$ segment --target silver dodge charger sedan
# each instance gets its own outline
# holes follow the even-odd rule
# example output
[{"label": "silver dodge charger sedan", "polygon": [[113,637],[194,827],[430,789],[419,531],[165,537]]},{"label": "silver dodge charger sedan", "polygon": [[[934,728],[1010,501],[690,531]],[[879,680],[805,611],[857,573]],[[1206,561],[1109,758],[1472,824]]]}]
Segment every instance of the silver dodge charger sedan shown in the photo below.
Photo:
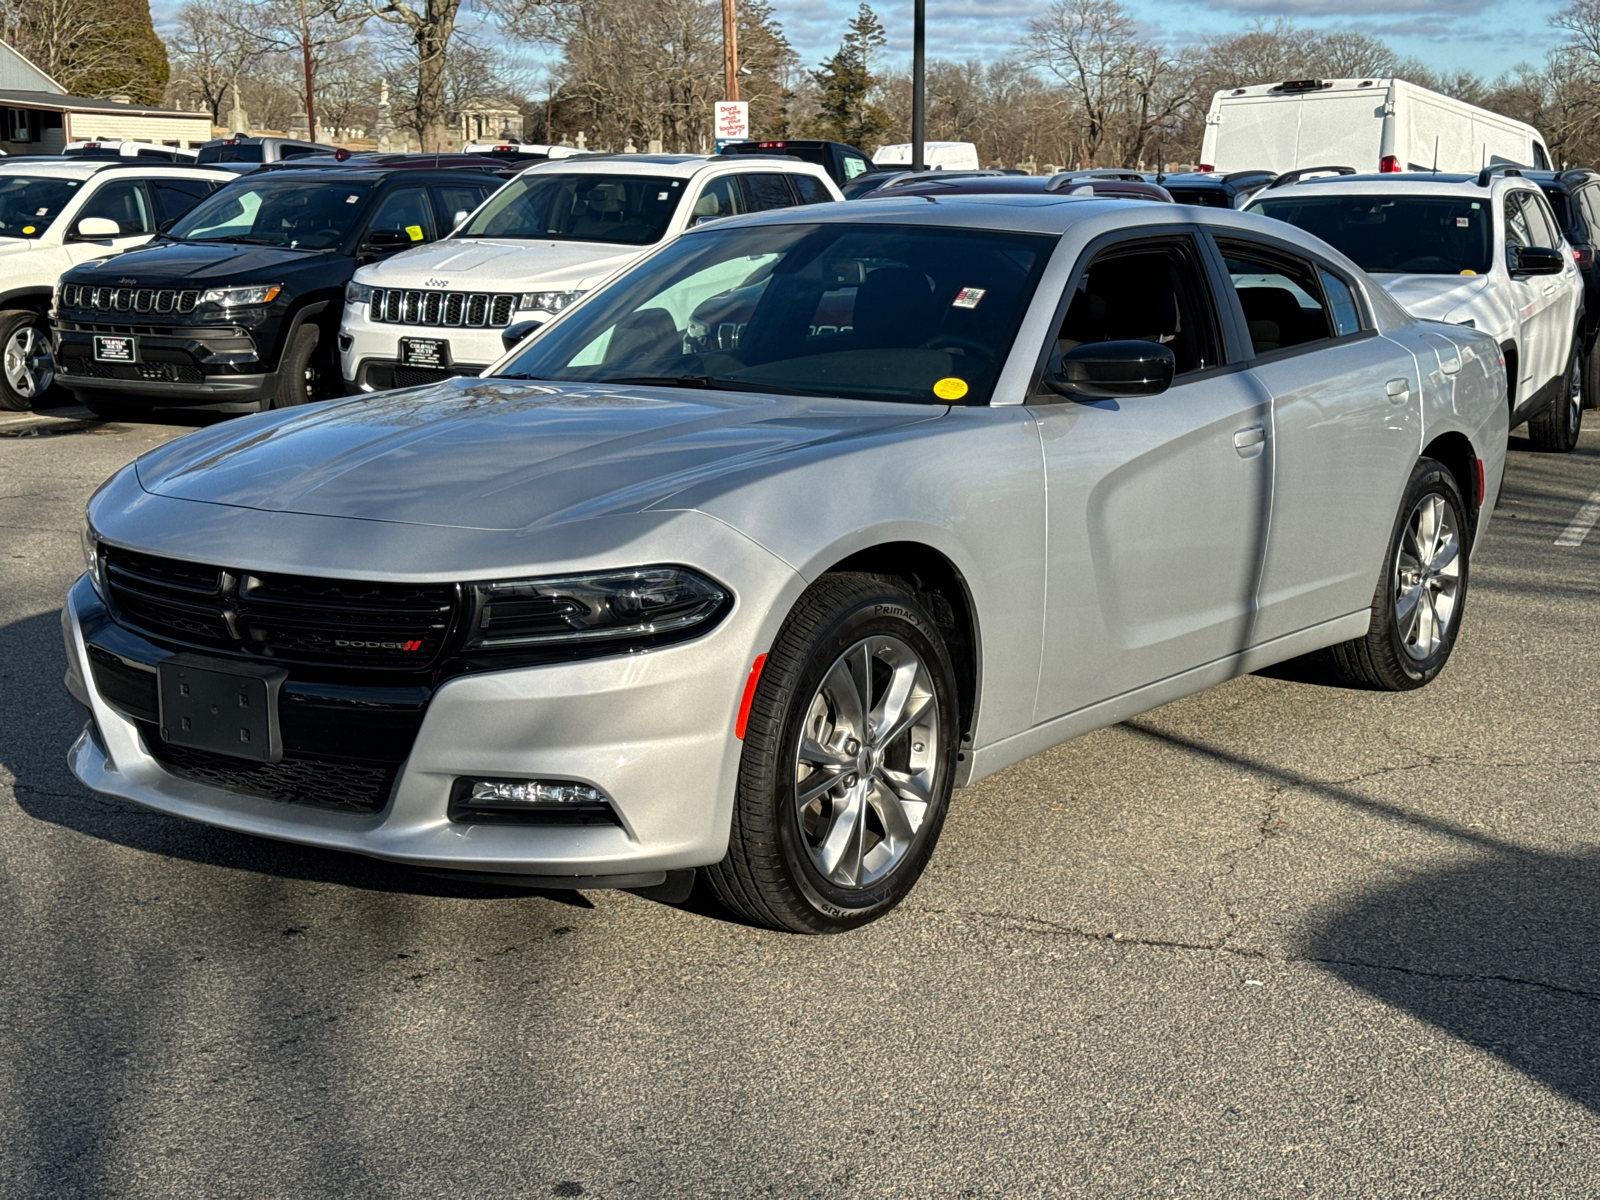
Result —
[{"label": "silver dodge charger sedan", "polygon": [[820,206],[705,224],[597,289],[479,377],[251,417],[189,434],[122,469],[89,502],[85,566],[64,608],[68,687],[89,713],[70,766],[90,788],[215,826],[474,877],[567,888],[618,887],[681,899],[699,869],[725,905],[749,920],[802,933],[847,930],[883,915],[910,891],[934,849],[955,789],[1058,743],[1237,675],[1300,655],[1337,680],[1380,690],[1421,687],[1443,668],[1460,629],[1471,560],[1499,491],[1507,434],[1504,369],[1495,343],[1469,330],[1412,319],[1346,258],[1292,226],[1222,210],[1046,194]]}]

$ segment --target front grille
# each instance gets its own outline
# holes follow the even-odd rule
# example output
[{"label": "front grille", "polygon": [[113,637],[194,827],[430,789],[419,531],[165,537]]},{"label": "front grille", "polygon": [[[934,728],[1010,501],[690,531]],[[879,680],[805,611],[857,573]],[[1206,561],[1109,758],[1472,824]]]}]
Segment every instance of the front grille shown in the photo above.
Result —
[{"label": "front grille", "polygon": [[438,658],[451,631],[459,601],[455,585],[390,584],[257,573],[150,556],[105,546],[105,571],[111,603],[126,622],[155,636],[261,658],[310,663],[334,663],[389,669],[420,670]]},{"label": "front grille", "polygon": [[366,382],[376,389],[406,388],[438,383],[459,377],[463,373],[477,373],[478,367],[466,368],[465,372],[446,369],[433,369],[384,364],[374,364],[367,369]]},{"label": "front grille", "polygon": [[192,312],[198,304],[199,291],[195,289],[161,289],[126,287],[102,287],[74,284],[63,284],[59,298],[63,307],[96,311],[170,314],[174,312],[184,314]]},{"label": "front grille", "polygon": [[[115,364],[100,363],[85,358],[63,357],[57,364],[62,374],[81,375],[93,378],[112,379],[121,377]],[[131,368],[126,377],[133,377]]]},{"label": "front grille", "polygon": [[454,327],[504,327],[508,325],[515,309],[517,294],[476,293],[457,291],[434,291],[387,289],[373,289],[369,309],[370,319],[375,322],[427,326]]},{"label": "front grille", "polygon": [[154,725],[140,723],[147,749],[171,774],[216,787],[275,800],[374,814],[385,806],[399,770],[399,764],[368,764],[317,758],[287,758],[275,764],[259,763],[165,743]]}]

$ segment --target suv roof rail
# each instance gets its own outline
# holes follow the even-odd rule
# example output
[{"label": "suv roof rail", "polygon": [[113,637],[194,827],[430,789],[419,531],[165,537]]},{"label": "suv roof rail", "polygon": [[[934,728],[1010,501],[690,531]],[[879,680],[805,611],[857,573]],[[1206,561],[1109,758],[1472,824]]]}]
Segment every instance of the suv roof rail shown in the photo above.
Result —
[{"label": "suv roof rail", "polygon": [[1058,191],[1071,184],[1099,181],[1130,182],[1147,182],[1143,174],[1131,171],[1120,171],[1104,169],[1087,169],[1080,171],[1068,171],[1060,172],[1052,176],[1046,186],[1046,191]]},{"label": "suv roof rail", "polygon": [[1587,178],[1600,178],[1600,172],[1593,168],[1585,167],[1567,168],[1559,171],[1554,175],[1555,180],[1560,181],[1572,178],[1580,179]]},{"label": "suv roof rail", "polygon": [[1479,172],[1476,182],[1478,187],[1489,187],[1494,176],[1499,175],[1510,177],[1522,177],[1524,169],[1515,164],[1499,163],[1485,167]]},{"label": "suv roof rail", "polygon": [[1231,172],[1224,175],[1220,178],[1219,182],[1225,185],[1235,183],[1253,177],[1261,177],[1274,178],[1274,172],[1264,169],[1251,169]]},{"label": "suv roof rail", "polygon": [[1292,185],[1310,176],[1321,173],[1330,172],[1337,176],[1354,175],[1358,172],[1350,166],[1326,165],[1301,168],[1278,175],[1266,186],[1266,190]]}]

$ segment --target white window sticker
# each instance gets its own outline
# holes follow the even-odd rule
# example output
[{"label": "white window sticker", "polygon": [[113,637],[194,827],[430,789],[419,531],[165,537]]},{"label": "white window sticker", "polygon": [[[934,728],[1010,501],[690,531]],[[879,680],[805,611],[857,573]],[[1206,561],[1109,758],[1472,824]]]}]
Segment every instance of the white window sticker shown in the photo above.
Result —
[{"label": "white window sticker", "polygon": [[986,288],[964,287],[957,294],[952,303],[953,307],[968,309],[975,309],[979,304],[986,294]]},{"label": "white window sticker", "polygon": [[1465,228],[1470,226],[1470,219],[1467,217],[1456,217],[1456,223],[1457,227]]},{"label": "white window sticker", "polygon": [[36,217],[43,217],[47,215],[49,210],[46,207],[42,207],[36,210]]},{"label": "white window sticker", "polygon": [[352,194],[347,196],[345,203],[350,204],[354,204],[358,202],[360,198],[359,194]]},{"label": "white window sticker", "polygon": [[658,193],[656,199],[659,201],[665,201],[670,197],[668,192],[663,191]]}]

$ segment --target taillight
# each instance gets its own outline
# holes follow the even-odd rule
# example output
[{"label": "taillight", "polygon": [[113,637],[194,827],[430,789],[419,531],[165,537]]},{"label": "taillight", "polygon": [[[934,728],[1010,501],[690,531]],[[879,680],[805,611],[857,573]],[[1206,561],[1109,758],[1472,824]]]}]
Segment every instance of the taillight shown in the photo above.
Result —
[{"label": "taillight", "polygon": [[1584,269],[1594,266],[1594,257],[1592,247],[1585,245],[1572,246],[1573,258],[1577,266]]},{"label": "taillight", "polygon": [[1211,173],[1215,171],[1214,165],[1206,164],[1199,164],[1198,171],[1202,173]]},{"label": "taillight", "polygon": [[1379,169],[1381,173],[1399,173],[1401,170],[1397,156],[1390,155],[1381,157]]}]

